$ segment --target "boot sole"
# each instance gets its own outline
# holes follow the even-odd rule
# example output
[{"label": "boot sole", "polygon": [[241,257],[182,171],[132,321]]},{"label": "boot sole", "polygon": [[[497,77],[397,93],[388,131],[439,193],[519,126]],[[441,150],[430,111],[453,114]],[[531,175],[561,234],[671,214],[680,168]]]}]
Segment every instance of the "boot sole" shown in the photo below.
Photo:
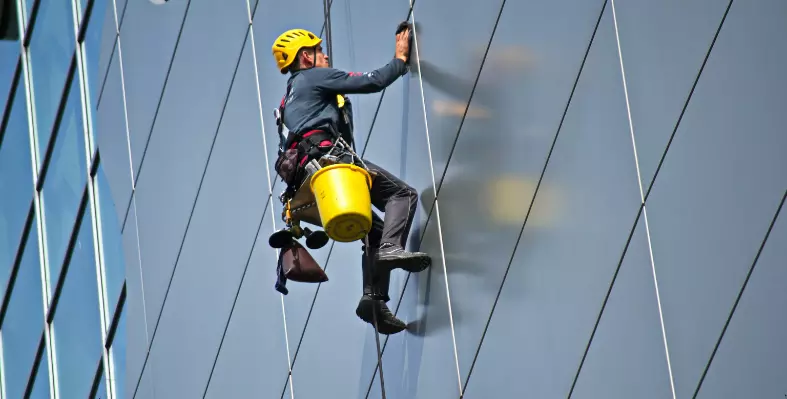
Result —
[{"label": "boot sole", "polygon": [[431,266],[431,257],[406,257],[404,258],[399,258],[377,259],[376,262],[379,265],[384,266],[391,270],[399,268],[412,273],[417,273],[422,271]]},{"label": "boot sole", "polygon": [[[375,303],[372,301],[362,301],[358,306],[356,310],[356,315],[363,321],[368,323],[374,327],[374,319]],[[389,323],[381,323],[381,316],[378,311],[378,324],[377,332],[384,335],[390,335],[398,333],[406,329],[406,325],[401,326],[388,324]]]}]

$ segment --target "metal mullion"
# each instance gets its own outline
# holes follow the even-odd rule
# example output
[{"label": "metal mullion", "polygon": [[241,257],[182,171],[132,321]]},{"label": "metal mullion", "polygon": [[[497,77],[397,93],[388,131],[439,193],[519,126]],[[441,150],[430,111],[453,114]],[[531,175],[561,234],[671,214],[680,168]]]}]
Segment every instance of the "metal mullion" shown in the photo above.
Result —
[{"label": "metal mullion", "polygon": [[[99,160],[94,158],[93,125],[85,57],[84,34],[86,23],[78,31],[75,57],[80,84],[80,95],[82,116],[85,122],[82,126],[85,150],[85,162],[87,174],[87,192],[88,200],[87,204],[90,208],[91,226],[93,234],[94,268],[96,275],[101,332],[102,348],[101,362],[104,374],[108,376],[111,371],[111,365],[110,352],[107,344],[109,327],[107,322],[110,318],[108,311],[108,296],[106,288],[106,269],[103,245],[103,233],[99,194],[96,179],[97,170],[100,165]],[[107,378],[107,391],[110,399],[115,398],[113,381]],[[85,21],[89,21],[94,1],[88,0],[88,4]],[[79,7],[78,0],[72,2],[76,14]]]},{"label": "metal mullion", "polygon": [[95,152],[93,138],[93,131],[92,110],[90,104],[90,98],[88,86],[88,79],[85,60],[84,43],[77,43],[75,56],[76,62],[76,66],[80,80],[80,97],[82,104],[81,110],[84,122],[85,151],[86,157],[86,169],[89,173],[91,169],[91,163],[92,156]]},{"label": "metal mullion", "polygon": [[[45,218],[41,201],[41,195],[38,190],[34,190],[33,205],[35,211],[38,230],[37,235],[39,254],[40,276],[42,283],[41,297],[42,301],[42,317],[45,326],[44,333],[44,341],[50,353],[47,363],[50,373],[50,397],[57,398],[57,381],[55,377],[53,359],[54,349],[51,338],[51,332],[49,326],[46,322],[46,316],[48,312],[49,300],[48,260],[45,224]],[[26,93],[26,101],[28,124],[28,132],[30,139],[31,163],[33,181],[31,182],[35,188],[39,176],[38,159],[38,145],[36,132],[35,111],[31,77],[29,54],[27,44],[29,44],[29,34],[21,47],[22,66]],[[37,1],[33,8],[33,16],[37,13],[38,5]],[[17,0],[18,7],[24,7],[23,0]],[[26,26],[27,30],[30,33],[30,26]]]},{"label": "metal mullion", "polygon": [[119,300],[117,309],[115,312],[105,347],[106,356],[105,369],[106,370],[105,377],[107,384],[108,396],[110,399],[118,397],[120,395],[116,391],[115,367],[114,366],[115,362],[114,343],[115,336],[120,317],[125,310],[124,308],[126,296],[126,288],[124,283]]},{"label": "metal mullion", "polygon": [[4,357],[3,346],[2,329],[0,329],[0,399],[4,399],[6,396],[5,388],[6,384],[5,378]]}]

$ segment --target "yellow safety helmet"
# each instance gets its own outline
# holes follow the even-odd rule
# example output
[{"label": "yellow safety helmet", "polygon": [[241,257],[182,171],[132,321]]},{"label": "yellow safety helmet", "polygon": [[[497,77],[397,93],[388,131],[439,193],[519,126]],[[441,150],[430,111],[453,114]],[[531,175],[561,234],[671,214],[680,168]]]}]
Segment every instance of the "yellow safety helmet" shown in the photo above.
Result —
[{"label": "yellow safety helmet", "polygon": [[281,73],[286,74],[288,68],[295,59],[299,50],[305,47],[313,47],[323,42],[318,36],[304,29],[293,29],[285,32],[276,39],[272,47],[272,52]]}]

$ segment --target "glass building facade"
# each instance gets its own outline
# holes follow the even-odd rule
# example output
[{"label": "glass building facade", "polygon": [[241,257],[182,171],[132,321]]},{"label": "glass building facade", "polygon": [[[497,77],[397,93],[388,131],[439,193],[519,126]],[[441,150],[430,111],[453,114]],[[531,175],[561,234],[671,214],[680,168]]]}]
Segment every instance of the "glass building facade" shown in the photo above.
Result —
[{"label": "glass building facade", "polygon": [[96,108],[101,78],[98,69],[102,30],[113,28],[104,23],[105,13],[114,6],[106,0],[2,0],[0,4],[0,191],[0,392],[0,398],[120,398],[125,377],[125,332],[121,330],[125,298],[124,263],[115,206],[107,184],[96,143]]},{"label": "glass building facade", "polygon": [[[787,186],[787,137],[784,133],[787,4],[780,0],[743,1],[555,0],[550,1],[382,0],[170,0],[108,0],[103,12],[94,3],[91,18],[104,23],[100,36],[81,26],[83,5],[74,1],[74,24],[46,24],[51,39],[37,38],[38,29],[19,29],[32,37],[13,47],[9,67],[0,82],[9,87],[21,81],[5,108],[15,135],[5,134],[0,162],[17,171],[11,183],[28,189],[3,198],[3,213],[14,227],[14,285],[33,288],[13,291],[3,325],[6,382],[10,355],[28,369],[40,362],[37,373],[23,372],[26,386],[42,392],[47,381],[62,381],[61,341],[77,334],[58,324],[63,311],[85,311],[78,301],[95,301],[69,290],[75,262],[93,263],[101,273],[96,343],[92,377],[107,369],[115,397],[142,398],[616,398],[783,398],[787,352],[787,217],[783,208]],[[281,226],[280,182],[272,168],[278,142],[272,112],[283,96],[287,77],[277,71],[269,49],[277,35],[296,26],[321,34],[337,69],[367,72],[386,64],[394,54],[394,28],[406,18],[416,24],[412,71],[380,93],[352,96],[357,150],[417,188],[421,198],[409,245],[432,254],[435,265],[420,274],[393,273],[389,306],[412,327],[401,334],[381,338],[353,312],[361,296],[360,243],[333,243],[313,253],[331,279],[323,284],[288,283],[288,296],[274,290],[277,253],[266,238]],[[62,296],[53,315],[9,324],[40,292],[48,315],[50,298]],[[56,1],[41,1],[36,19],[57,19]],[[16,159],[9,146],[30,149],[31,159]],[[19,0],[22,15],[36,15],[35,7]],[[85,237],[97,243],[92,252],[76,244]],[[43,332],[34,338],[13,332],[14,328]],[[112,352],[112,337],[129,350]],[[111,372],[123,359],[126,373]],[[56,270],[68,271],[60,280],[51,277]]]}]

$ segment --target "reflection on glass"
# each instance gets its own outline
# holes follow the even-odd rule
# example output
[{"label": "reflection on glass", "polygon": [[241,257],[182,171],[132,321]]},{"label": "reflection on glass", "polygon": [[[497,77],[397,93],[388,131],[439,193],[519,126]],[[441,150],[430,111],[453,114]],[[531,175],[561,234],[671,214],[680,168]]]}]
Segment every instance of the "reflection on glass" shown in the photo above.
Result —
[{"label": "reflection on glass", "polygon": [[95,393],[91,398],[92,399],[104,399],[108,398],[108,395],[106,387],[105,375],[103,372],[100,378],[100,380],[99,385]]},{"label": "reflection on glass", "polygon": [[121,228],[117,216],[108,181],[102,167],[99,167],[97,175],[98,199],[101,218],[101,233],[102,239],[105,274],[105,279],[108,309],[111,318],[116,306],[118,298],[125,274],[125,267],[122,243]]},{"label": "reflection on glass", "polygon": [[16,91],[5,133],[0,140],[0,299],[3,296],[7,279],[17,251],[28,210],[33,197],[33,187],[27,114],[25,103],[25,91],[23,85]]},{"label": "reflection on glass", "polygon": [[37,221],[34,219],[27,241],[24,253],[9,302],[7,312],[0,328],[3,341],[3,360],[6,398],[22,398],[23,394],[34,363],[36,353],[44,328],[44,310],[42,298],[42,283],[39,254]]},{"label": "reflection on glass", "polygon": [[78,80],[75,79],[72,84],[67,103],[56,140],[51,162],[45,177],[43,196],[49,260],[50,292],[53,292],[61,269],[67,245],[70,238],[87,176],[85,156],[83,124]]},{"label": "reflection on glass", "polygon": [[[72,55],[74,51],[75,33],[71,9],[71,1],[41,1],[36,19],[29,50],[35,104],[39,150],[42,158],[50,138],[57,109],[60,102],[64,84]],[[28,6],[34,0],[27,0]],[[42,159],[38,159],[40,167]]]},{"label": "reflection on glass", "polygon": [[66,274],[65,281],[55,313],[54,322],[54,336],[56,345],[59,391],[63,398],[83,398],[89,396],[97,365],[101,356],[101,327],[96,263],[94,253],[92,223],[90,212],[86,211],[83,216],[81,225]]},{"label": "reflection on glass", "polygon": [[0,40],[0,119],[7,103],[10,90],[13,81],[12,77],[14,73],[18,60],[19,48],[19,43],[16,41],[12,41]]},{"label": "reflection on glass", "polygon": [[[95,115],[97,107],[98,91],[102,84],[99,68],[99,60],[101,37],[104,26],[104,18],[108,0],[95,0],[93,6],[85,35],[83,49],[88,82],[91,125],[95,128]],[[94,135],[91,136],[91,148],[94,148]],[[88,0],[81,0],[83,9]]]},{"label": "reflection on glass", "polygon": [[48,368],[48,348],[44,347],[43,355],[40,360],[33,387],[29,399],[50,399],[50,376]]},{"label": "reflection on glass", "polygon": [[125,392],[126,388],[125,383],[126,367],[126,317],[125,306],[121,311],[121,313],[111,348],[111,352],[113,357],[114,367],[114,372],[113,376],[115,383],[115,398],[120,399],[125,398]]}]

